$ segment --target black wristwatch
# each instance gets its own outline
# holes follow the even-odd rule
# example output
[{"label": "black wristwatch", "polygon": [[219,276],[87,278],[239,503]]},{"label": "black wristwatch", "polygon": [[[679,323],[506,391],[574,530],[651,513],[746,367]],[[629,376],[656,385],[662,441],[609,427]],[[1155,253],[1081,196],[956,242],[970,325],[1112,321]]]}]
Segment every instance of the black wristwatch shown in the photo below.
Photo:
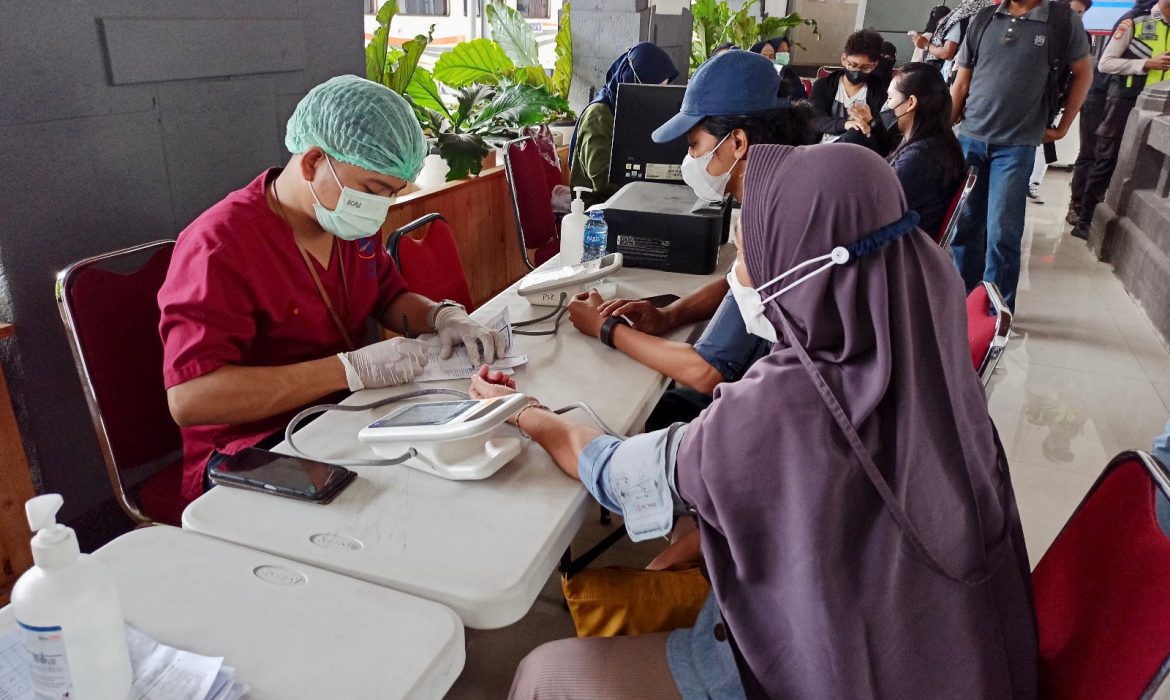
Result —
[{"label": "black wristwatch", "polygon": [[619,325],[630,326],[631,324],[624,318],[620,316],[610,316],[602,324],[599,334],[599,338],[605,345],[616,349],[613,339],[613,330]]}]

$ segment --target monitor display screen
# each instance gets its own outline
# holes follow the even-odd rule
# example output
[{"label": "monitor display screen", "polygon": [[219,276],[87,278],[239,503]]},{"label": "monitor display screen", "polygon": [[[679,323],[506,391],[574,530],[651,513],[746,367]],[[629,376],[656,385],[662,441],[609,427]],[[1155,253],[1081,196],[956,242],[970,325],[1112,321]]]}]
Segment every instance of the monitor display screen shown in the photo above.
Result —
[{"label": "monitor display screen", "polygon": [[686,135],[665,144],[655,143],[651,138],[652,132],[679,112],[685,90],[684,86],[660,85],[620,84],[616,98],[615,121],[609,177],[611,183],[618,186],[634,181],[647,181],[682,185],[681,164],[687,152]]},{"label": "monitor display screen", "polygon": [[428,426],[445,425],[472,408],[478,405],[479,401],[459,401],[447,402],[414,403],[392,413],[373,423],[368,427],[375,428]]},{"label": "monitor display screen", "polygon": [[1086,30],[1091,32],[1098,31],[1111,32],[1123,15],[1134,7],[1134,0],[1095,0],[1092,7],[1087,11],[1083,18],[1083,22]]}]

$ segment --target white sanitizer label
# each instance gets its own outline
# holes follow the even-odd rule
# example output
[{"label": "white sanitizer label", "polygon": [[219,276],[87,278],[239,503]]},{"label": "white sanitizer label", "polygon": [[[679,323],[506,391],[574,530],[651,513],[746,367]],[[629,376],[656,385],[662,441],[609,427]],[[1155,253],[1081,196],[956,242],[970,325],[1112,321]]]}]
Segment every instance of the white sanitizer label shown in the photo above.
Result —
[{"label": "white sanitizer label", "polygon": [[72,697],[72,685],[66,657],[64,637],[61,627],[35,627],[18,622],[23,643],[28,654],[28,668],[36,700],[67,700]]}]

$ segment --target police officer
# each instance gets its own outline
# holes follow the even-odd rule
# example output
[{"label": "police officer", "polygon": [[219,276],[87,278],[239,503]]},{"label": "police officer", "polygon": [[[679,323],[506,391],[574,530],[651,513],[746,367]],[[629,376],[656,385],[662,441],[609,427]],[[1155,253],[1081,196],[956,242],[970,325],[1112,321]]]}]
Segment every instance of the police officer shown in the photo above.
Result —
[{"label": "police officer", "polygon": [[1101,55],[1098,68],[1103,73],[1115,76],[1110,86],[1102,121],[1096,132],[1097,138],[1093,161],[1086,178],[1080,206],[1080,218],[1072,232],[1075,237],[1087,240],[1094,209],[1105,196],[1115,166],[1128,117],[1145,85],[1160,82],[1170,76],[1170,0],[1160,0],[1143,13],[1140,6],[1118,24],[1109,43]]}]

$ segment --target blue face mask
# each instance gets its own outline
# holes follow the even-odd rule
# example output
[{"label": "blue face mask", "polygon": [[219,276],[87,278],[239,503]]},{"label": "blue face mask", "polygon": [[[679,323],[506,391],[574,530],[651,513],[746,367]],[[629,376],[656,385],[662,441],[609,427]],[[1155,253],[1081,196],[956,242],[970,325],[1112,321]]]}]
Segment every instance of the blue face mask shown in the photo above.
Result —
[{"label": "blue face mask", "polygon": [[393,202],[394,197],[385,197],[358,191],[341,185],[330,159],[327,155],[326,162],[341,192],[337,205],[332,211],[326,209],[317,196],[310,180],[309,185],[315,201],[314,210],[317,219],[322,228],[338,238],[348,241],[363,239],[376,234],[384,223],[389,208]]}]

